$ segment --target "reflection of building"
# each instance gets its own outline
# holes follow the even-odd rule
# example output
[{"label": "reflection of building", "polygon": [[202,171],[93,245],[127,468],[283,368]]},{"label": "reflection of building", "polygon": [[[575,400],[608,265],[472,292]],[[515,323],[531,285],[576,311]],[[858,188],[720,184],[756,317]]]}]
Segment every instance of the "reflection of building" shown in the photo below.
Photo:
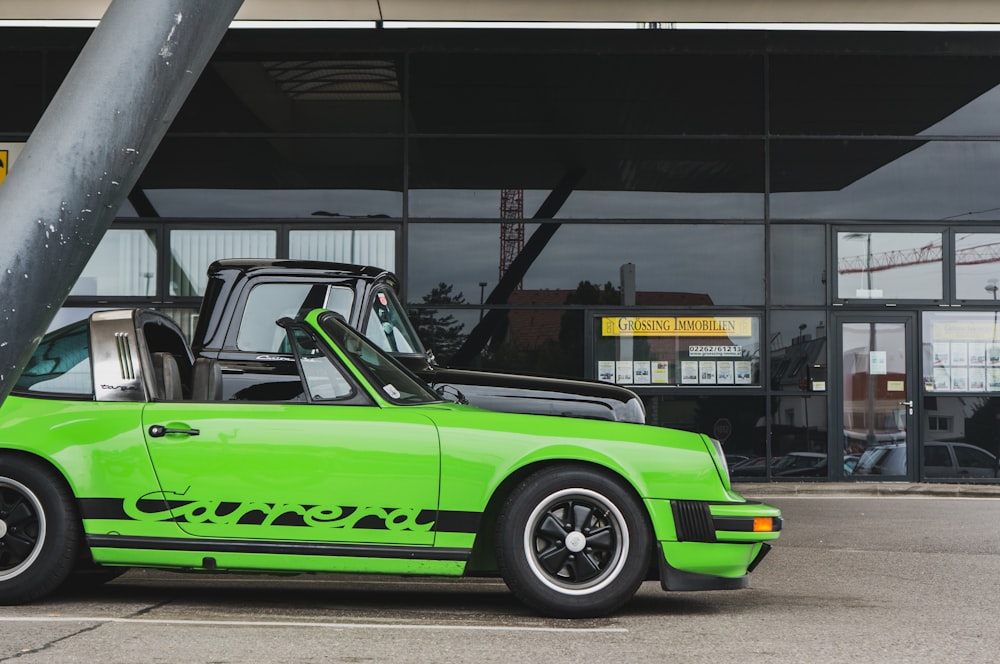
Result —
[{"label": "reflection of building", "polygon": [[[596,357],[585,356],[588,302],[566,302],[580,281],[616,283],[623,262],[636,265],[639,307],[695,316],[752,316],[765,342],[750,350],[765,376],[740,390],[720,381],[729,359],[716,358],[716,383],[639,387],[655,424],[680,425],[712,433],[721,418],[735,423],[727,444],[778,454],[819,443],[787,435],[789,427],[825,432],[857,409],[834,388],[847,362],[834,332],[843,315],[905,310],[916,321],[912,349],[927,343],[988,343],[977,333],[966,338],[944,329],[975,313],[995,336],[996,293],[983,288],[999,276],[1000,206],[995,179],[1000,167],[1000,42],[973,32],[837,31],[828,32],[640,29],[635,20],[706,18],[713,3],[531,3],[517,7],[524,19],[577,22],[576,29],[472,29],[465,27],[391,29],[393,20],[509,19],[511,8],[493,2],[458,4],[247,0],[242,17],[278,19],[268,28],[242,23],[227,34],[66,304],[77,313],[110,303],[153,305],[190,319],[197,306],[208,260],[249,255],[356,261],[399,271],[409,306],[462,319],[476,358],[492,336],[471,334],[478,324],[496,325],[492,304],[504,306],[502,337],[528,350],[554,348],[572,371],[596,376]],[[0,106],[0,131],[13,160],[90,34],[56,19],[98,18],[108,0],[73,3],[9,3],[0,76],[16,102]],[[929,440],[975,433],[995,446],[990,429],[962,403],[1000,394],[1000,359],[997,367],[906,368],[907,376],[931,376],[916,386],[913,434]],[[807,19],[791,3],[731,3],[729,19],[754,22]],[[536,290],[494,293],[499,248],[504,266],[523,271],[514,282]],[[443,305],[421,300],[442,282],[482,303]],[[858,4],[823,1],[808,6],[835,21],[853,22]],[[974,25],[988,10],[970,3],[948,9],[948,19]],[[499,356],[509,369],[533,370],[539,353]],[[930,2],[907,10],[909,20],[941,20]],[[289,19],[336,21],[347,13],[364,24],[288,24]],[[831,376],[826,390],[811,389],[815,364]],[[830,339],[805,338],[799,324],[830,329]],[[892,21],[887,3],[866,3],[867,10]],[[840,453],[843,435],[829,433],[828,448]],[[561,325],[570,317],[569,330],[580,338],[560,341]],[[503,235],[503,223],[524,230],[524,238]],[[616,30],[579,22],[617,20]],[[17,27],[17,18],[43,20],[41,25]],[[71,4],[75,16],[52,15]],[[986,392],[975,391],[984,368]]]}]

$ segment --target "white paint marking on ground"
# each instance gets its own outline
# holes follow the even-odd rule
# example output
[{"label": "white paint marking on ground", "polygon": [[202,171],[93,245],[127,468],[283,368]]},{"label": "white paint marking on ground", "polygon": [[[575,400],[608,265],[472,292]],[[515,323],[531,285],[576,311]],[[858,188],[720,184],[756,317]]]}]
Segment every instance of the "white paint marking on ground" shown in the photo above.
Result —
[{"label": "white paint marking on ground", "polygon": [[410,624],[374,623],[338,623],[295,621],[249,621],[227,620],[205,620],[130,618],[73,616],[20,616],[16,617],[0,617],[0,623],[105,623],[143,625],[217,626],[236,627],[299,627],[333,629],[379,629],[463,631],[575,633],[576,634],[597,633],[627,633],[629,629],[617,627],[591,628],[512,626]]}]

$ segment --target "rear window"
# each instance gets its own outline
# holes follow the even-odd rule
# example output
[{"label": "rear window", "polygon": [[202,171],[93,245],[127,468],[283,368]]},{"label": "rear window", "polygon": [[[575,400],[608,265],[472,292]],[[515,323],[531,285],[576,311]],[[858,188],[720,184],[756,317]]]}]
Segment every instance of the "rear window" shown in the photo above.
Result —
[{"label": "rear window", "polygon": [[347,288],[300,282],[279,282],[257,285],[251,291],[247,299],[237,337],[237,346],[240,350],[262,353],[276,353],[291,354],[291,349],[287,347],[285,331],[276,325],[276,321],[284,317],[295,318],[313,309],[320,308],[330,309],[349,319],[354,297],[353,291]]},{"label": "rear window", "polygon": [[84,320],[53,331],[45,335],[13,388],[17,392],[37,394],[46,393],[64,395],[93,396],[93,385],[90,362],[89,347],[88,322]]}]

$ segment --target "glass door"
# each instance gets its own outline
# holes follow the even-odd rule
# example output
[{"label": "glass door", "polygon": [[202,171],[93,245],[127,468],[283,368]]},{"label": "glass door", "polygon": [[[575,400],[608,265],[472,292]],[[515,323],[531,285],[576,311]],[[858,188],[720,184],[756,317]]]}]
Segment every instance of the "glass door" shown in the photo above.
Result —
[{"label": "glass door", "polygon": [[842,460],[845,475],[865,479],[913,479],[915,475],[917,405],[916,363],[914,349],[914,315],[845,315],[836,317],[837,346],[841,364],[840,379],[834,393],[839,402]]}]

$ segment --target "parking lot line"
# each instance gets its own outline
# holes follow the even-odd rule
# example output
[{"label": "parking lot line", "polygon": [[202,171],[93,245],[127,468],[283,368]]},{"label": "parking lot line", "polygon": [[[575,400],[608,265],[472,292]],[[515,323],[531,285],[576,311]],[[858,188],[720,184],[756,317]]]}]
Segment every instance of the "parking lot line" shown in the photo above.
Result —
[{"label": "parking lot line", "polygon": [[629,629],[620,627],[552,627],[530,626],[464,625],[446,625],[403,623],[340,623],[297,621],[257,621],[130,618],[75,616],[14,616],[0,618],[0,623],[102,623],[148,625],[158,624],[188,626],[262,627],[298,627],[332,629],[375,629],[462,631],[572,633],[576,634],[597,633],[601,634],[614,633],[627,633]]}]

